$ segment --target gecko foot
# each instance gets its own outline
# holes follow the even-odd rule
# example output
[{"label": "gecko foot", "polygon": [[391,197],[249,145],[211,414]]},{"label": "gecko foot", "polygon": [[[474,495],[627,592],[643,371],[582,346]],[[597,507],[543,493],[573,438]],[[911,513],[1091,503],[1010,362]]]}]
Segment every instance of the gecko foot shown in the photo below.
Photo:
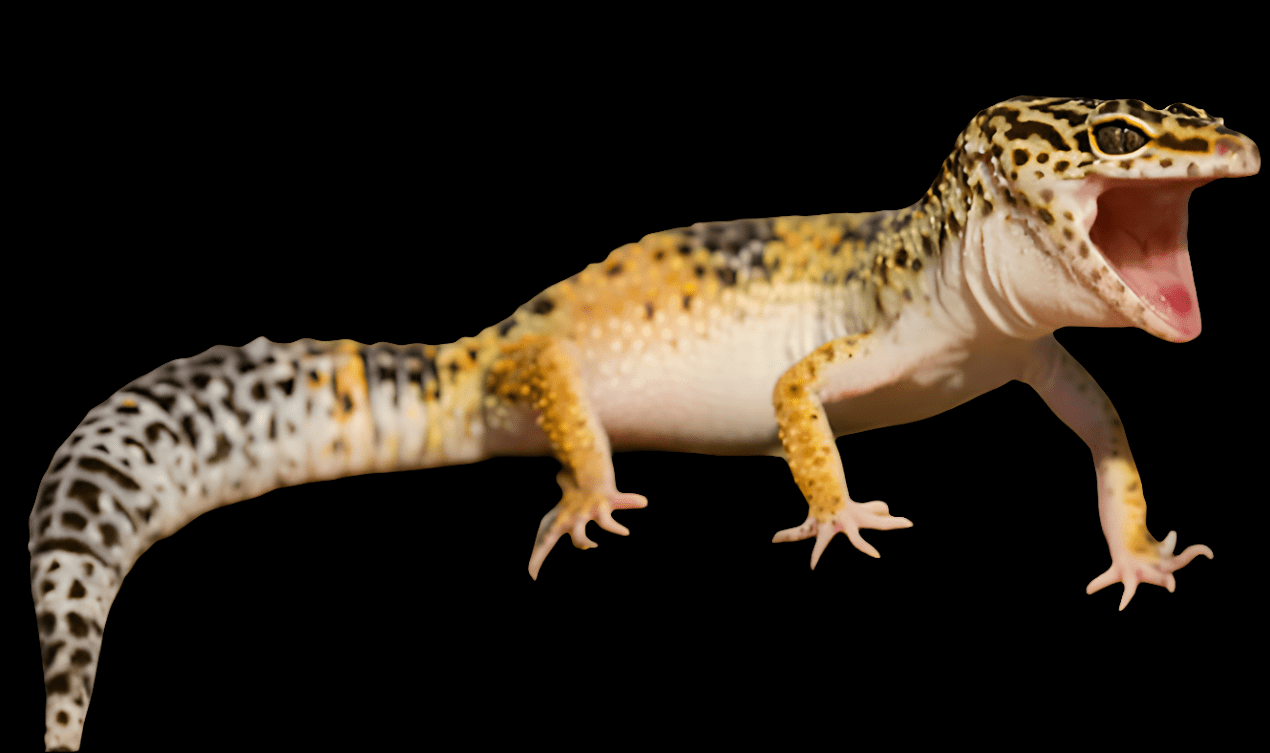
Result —
[{"label": "gecko foot", "polygon": [[802,540],[814,535],[816,539],[811,560],[811,568],[814,569],[821,555],[832,537],[839,532],[845,533],[852,544],[859,550],[875,558],[881,557],[876,549],[861,537],[859,528],[887,530],[911,527],[913,523],[906,518],[890,516],[887,504],[880,501],[861,503],[848,500],[845,506],[826,521],[820,521],[811,513],[801,526],[780,531],[773,538],[773,543]]},{"label": "gecko foot", "polygon": [[1123,610],[1134,596],[1138,583],[1143,582],[1164,586],[1171,594],[1175,589],[1175,580],[1172,573],[1183,567],[1196,557],[1202,554],[1211,560],[1214,554],[1209,547],[1202,545],[1191,545],[1177,555],[1173,554],[1177,536],[1175,531],[1170,531],[1163,542],[1159,542],[1153,551],[1143,554],[1112,551],[1113,563],[1109,569],[1089,583],[1086,590],[1088,595],[1117,582],[1124,582],[1124,592],[1118,610]]},{"label": "gecko foot", "polygon": [[629,530],[612,518],[612,510],[642,508],[648,504],[645,496],[631,493],[593,491],[588,493],[580,490],[566,474],[561,473],[558,480],[564,492],[562,500],[542,518],[529,563],[529,575],[536,580],[541,565],[559,538],[565,533],[569,534],[576,548],[587,549],[599,546],[587,537],[585,530],[587,523],[593,520],[604,530],[624,536],[629,535]]}]

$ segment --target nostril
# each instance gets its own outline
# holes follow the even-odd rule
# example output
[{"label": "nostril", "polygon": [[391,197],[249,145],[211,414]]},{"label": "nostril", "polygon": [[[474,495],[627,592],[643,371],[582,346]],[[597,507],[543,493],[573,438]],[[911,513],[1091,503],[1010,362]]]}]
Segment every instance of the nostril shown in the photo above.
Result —
[{"label": "nostril", "polygon": [[1215,151],[1218,156],[1224,156],[1228,153],[1233,153],[1237,154],[1242,152],[1244,148],[1242,144],[1238,141],[1227,137],[1224,137],[1217,140],[1215,147]]}]

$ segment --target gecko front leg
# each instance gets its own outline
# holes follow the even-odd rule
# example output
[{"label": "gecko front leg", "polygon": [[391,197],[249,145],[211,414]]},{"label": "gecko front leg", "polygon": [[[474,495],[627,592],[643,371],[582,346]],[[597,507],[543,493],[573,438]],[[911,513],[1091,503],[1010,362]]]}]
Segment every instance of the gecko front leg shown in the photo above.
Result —
[{"label": "gecko front leg", "polygon": [[559,538],[568,532],[576,548],[586,549],[598,546],[584,533],[587,523],[594,520],[602,529],[621,535],[628,535],[630,531],[612,518],[612,510],[645,507],[648,500],[641,495],[620,492],[616,489],[608,436],[589,401],[574,353],[564,339],[550,336],[529,336],[513,344],[504,346],[501,356],[490,368],[486,388],[488,393],[511,404],[523,405],[531,409],[548,440],[553,455],[563,467],[557,478],[563,492],[562,500],[542,519],[535,541],[528,568],[531,578],[536,578],[543,562]]},{"label": "gecko front leg", "polygon": [[[887,504],[880,501],[857,503],[849,497],[842,462],[819,394],[825,385],[826,375],[833,370],[847,369],[860,352],[868,334],[845,337],[825,344],[794,365],[778,381],[773,396],[780,437],[790,469],[809,506],[809,515],[802,525],[777,532],[772,542],[795,541],[816,536],[810,565],[814,569],[829,540],[838,532],[843,532],[857,549],[875,558],[881,555],[859,533],[860,527],[885,530],[912,527],[911,520],[890,516]],[[864,392],[874,385],[858,385],[856,391]]]},{"label": "gecko front leg", "polygon": [[1086,591],[1090,594],[1116,582],[1123,582],[1125,589],[1118,609],[1123,610],[1135,594],[1137,585],[1144,582],[1162,586],[1172,593],[1175,588],[1174,572],[1201,554],[1212,560],[1212,549],[1203,545],[1191,545],[1175,556],[1176,532],[1170,531],[1163,542],[1153,539],[1146,526],[1146,506],[1140,477],[1130,451],[1121,421],[1110,401],[1091,376],[1050,334],[1036,342],[1031,359],[1021,379],[1037,391],[1057,416],[1082,438],[1093,453],[1097,476],[1100,520],[1112,557],[1112,566],[1090,582]]}]

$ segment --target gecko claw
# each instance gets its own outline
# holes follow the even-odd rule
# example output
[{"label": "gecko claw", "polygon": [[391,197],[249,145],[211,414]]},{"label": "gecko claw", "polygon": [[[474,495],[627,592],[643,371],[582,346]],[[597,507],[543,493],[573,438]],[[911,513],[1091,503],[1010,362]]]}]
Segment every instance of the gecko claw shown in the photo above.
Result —
[{"label": "gecko claw", "polygon": [[911,527],[913,523],[906,518],[890,516],[887,504],[878,500],[861,504],[848,500],[845,506],[826,521],[820,521],[811,513],[801,526],[780,531],[773,538],[774,543],[801,540],[815,535],[816,540],[812,551],[811,566],[813,570],[833,536],[840,532],[846,534],[849,540],[857,549],[874,558],[880,558],[878,551],[860,535],[859,528],[886,530]]},{"label": "gecko claw", "polygon": [[638,494],[617,492],[588,495],[591,499],[582,499],[582,493],[570,484],[561,483],[566,492],[561,501],[543,517],[538,530],[527,571],[535,581],[539,571],[548,554],[562,535],[568,533],[575,547],[583,550],[599,546],[586,535],[586,526],[589,521],[595,521],[603,530],[623,536],[629,535],[629,529],[617,522],[612,516],[613,510],[641,508],[647,506],[647,498]]},{"label": "gecko claw", "polygon": [[1110,568],[1092,580],[1086,588],[1086,593],[1091,594],[1117,582],[1124,582],[1124,592],[1117,611],[1122,611],[1134,596],[1138,585],[1143,582],[1163,586],[1171,593],[1175,591],[1176,583],[1173,573],[1201,554],[1213,560],[1213,552],[1209,547],[1202,545],[1191,545],[1177,555],[1173,554],[1177,537],[1175,531],[1170,531],[1163,542],[1159,542],[1150,552],[1142,554],[1112,550],[1113,563]]}]

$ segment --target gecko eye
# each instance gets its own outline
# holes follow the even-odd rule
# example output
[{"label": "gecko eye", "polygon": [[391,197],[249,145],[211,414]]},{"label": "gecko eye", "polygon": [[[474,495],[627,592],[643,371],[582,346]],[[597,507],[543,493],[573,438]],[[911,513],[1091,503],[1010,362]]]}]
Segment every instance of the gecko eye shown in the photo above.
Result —
[{"label": "gecko eye", "polygon": [[1095,140],[1100,151],[1106,154],[1126,154],[1137,150],[1146,144],[1147,137],[1141,130],[1122,121],[1117,121],[1097,126],[1094,130]]}]

